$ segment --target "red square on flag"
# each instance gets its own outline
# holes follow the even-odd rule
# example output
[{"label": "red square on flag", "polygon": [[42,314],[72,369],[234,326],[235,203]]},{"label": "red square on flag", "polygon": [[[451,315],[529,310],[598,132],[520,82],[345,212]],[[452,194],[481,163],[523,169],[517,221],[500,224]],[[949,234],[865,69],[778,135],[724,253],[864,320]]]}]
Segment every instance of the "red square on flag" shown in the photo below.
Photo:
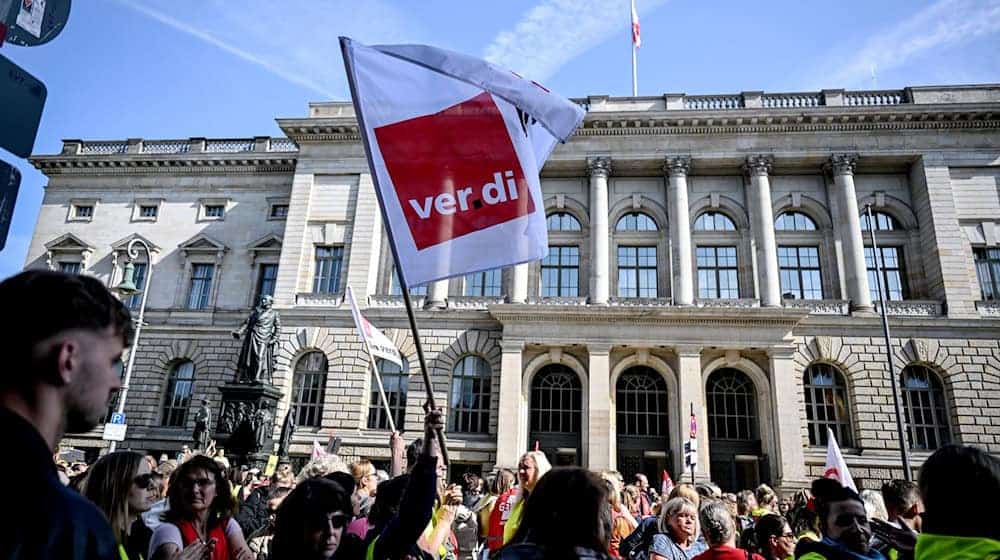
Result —
[{"label": "red square on flag", "polygon": [[484,93],[435,113],[375,128],[374,132],[383,158],[417,248],[424,249],[534,212],[535,207],[529,188],[500,110],[489,93]]}]

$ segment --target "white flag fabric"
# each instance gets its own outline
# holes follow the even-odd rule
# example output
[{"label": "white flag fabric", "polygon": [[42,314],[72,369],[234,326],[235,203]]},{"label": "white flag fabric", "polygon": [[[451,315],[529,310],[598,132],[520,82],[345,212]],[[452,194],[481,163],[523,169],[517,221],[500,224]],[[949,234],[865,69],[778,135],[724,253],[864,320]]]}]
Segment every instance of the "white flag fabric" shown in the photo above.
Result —
[{"label": "white flag fabric", "polygon": [[537,84],[484,61],[461,54],[422,45],[365,46],[341,36],[341,44],[356,111],[389,231],[407,288],[454,276],[541,259],[547,254],[547,230],[538,172],[557,142],[566,140],[583,119],[584,109]]},{"label": "white flag fabric", "polygon": [[402,356],[392,341],[376,328],[360,313],[355,300],[352,289],[348,286],[346,290],[352,313],[359,335],[370,350],[373,357],[387,360],[403,368]]},{"label": "white flag fabric", "polygon": [[313,446],[310,458],[312,460],[318,460],[323,458],[327,456],[327,453],[314,438],[313,442]]},{"label": "white flag fabric", "polygon": [[828,438],[826,462],[824,473],[824,477],[835,479],[843,486],[851,489],[856,492],[858,491],[847,466],[843,458],[835,437],[831,429],[827,427]]},{"label": "white flag fabric", "polygon": [[632,36],[633,45],[637,50],[641,45],[640,26],[638,14],[635,5],[635,0],[631,0],[631,14]]}]

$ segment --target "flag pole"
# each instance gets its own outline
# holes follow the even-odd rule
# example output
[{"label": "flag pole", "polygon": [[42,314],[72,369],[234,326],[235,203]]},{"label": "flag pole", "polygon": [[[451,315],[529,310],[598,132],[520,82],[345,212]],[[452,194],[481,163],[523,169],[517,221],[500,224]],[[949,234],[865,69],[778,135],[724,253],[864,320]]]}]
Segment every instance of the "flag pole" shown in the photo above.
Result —
[{"label": "flag pole", "polygon": [[633,97],[637,97],[637,51],[635,43],[635,22],[633,18],[635,13],[634,0],[631,1],[630,8],[629,23],[632,61],[632,93]]},{"label": "flag pole", "polygon": [[[695,477],[696,463],[691,465],[691,484],[694,485],[695,483]],[[690,412],[692,419],[695,414],[694,404],[692,401],[690,404]],[[696,442],[696,434],[689,434],[693,437],[690,438],[691,443]],[[697,447],[695,446],[691,451],[692,454],[696,456],[697,454]]]},{"label": "flag pole", "polygon": [[[393,258],[398,279],[400,285],[417,354],[426,393],[425,410],[437,409],[432,390],[432,386],[425,359],[409,292],[402,269],[394,237],[384,203],[378,177],[369,147],[369,140],[363,114],[358,105],[357,85],[355,80],[353,59],[348,52],[348,37],[340,37],[340,43],[353,104],[358,124],[358,130],[363,142],[374,188],[379,201],[379,205]],[[445,464],[449,463],[446,441],[443,430],[438,429],[436,433],[440,448],[441,457]]]},{"label": "flag pole", "polygon": [[882,256],[878,247],[875,234],[876,226],[872,215],[870,203],[865,205],[868,221],[868,227],[872,242],[873,258],[876,270],[876,281],[880,304],[880,312],[885,340],[886,354],[890,378],[898,438],[905,481],[912,481],[912,472],[909,454],[908,443],[904,433],[903,416],[899,391],[899,381],[896,377],[889,325],[887,318],[887,304],[885,292],[883,288],[882,263]]}]

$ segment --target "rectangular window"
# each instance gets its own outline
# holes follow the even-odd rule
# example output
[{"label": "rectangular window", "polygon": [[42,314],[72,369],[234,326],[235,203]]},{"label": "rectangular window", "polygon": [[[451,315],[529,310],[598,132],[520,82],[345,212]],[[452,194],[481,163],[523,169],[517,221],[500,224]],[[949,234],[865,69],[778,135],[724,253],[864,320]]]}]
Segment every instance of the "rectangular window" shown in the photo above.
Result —
[{"label": "rectangular window", "polygon": [[577,297],[579,293],[579,248],[575,246],[550,246],[548,255],[543,259],[541,266],[541,296],[546,297]]},{"label": "rectangular window", "polygon": [[491,269],[493,270],[484,271],[466,275],[465,280],[464,295],[469,296],[484,296],[497,297],[501,295],[501,269]]},{"label": "rectangular window", "polygon": [[158,207],[154,205],[141,205],[140,208],[139,214],[141,218],[156,218],[158,215]]},{"label": "rectangular window", "polygon": [[82,263],[78,262],[59,262],[59,271],[69,274],[80,274],[82,265]]},{"label": "rectangular window", "polygon": [[200,310],[207,309],[209,305],[209,296],[211,291],[214,268],[214,264],[193,264],[192,271],[187,308],[193,310]]},{"label": "rectangular window", "polygon": [[705,247],[699,246],[696,251],[696,257],[698,273],[698,282],[699,298],[706,299],[739,299],[738,275],[736,251],[736,247],[730,246],[709,246]]},{"label": "rectangular window", "polygon": [[783,298],[795,299],[818,300],[823,299],[818,251],[817,247],[778,246],[778,260],[780,275],[780,285]]},{"label": "rectangular window", "polygon": [[273,296],[275,288],[278,264],[261,264],[259,271],[256,291],[253,303],[255,306],[263,296]]},{"label": "rectangular window", "polygon": [[975,248],[974,254],[976,269],[983,300],[988,301],[993,301],[1000,300],[1000,249],[990,248]]},{"label": "rectangular window", "polygon": [[335,293],[339,291],[339,287],[343,255],[343,247],[317,246],[315,249],[315,269],[314,276],[313,293]]},{"label": "rectangular window", "polygon": [[[881,263],[883,278],[883,287],[887,301],[900,301],[908,298],[908,291],[905,279],[905,272],[901,249],[897,247],[879,247],[882,256]],[[871,247],[865,247],[864,251],[870,292],[873,301],[879,301],[879,295],[874,258],[875,253]]]},{"label": "rectangular window", "polygon": [[204,208],[204,214],[206,218],[222,218],[224,215],[224,205],[206,205]]},{"label": "rectangular window", "polygon": [[93,216],[94,207],[91,205],[77,205],[75,207],[74,218],[92,218]]},{"label": "rectangular window", "polygon": [[135,286],[139,291],[134,294],[128,296],[125,301],[125,305],[132,311],[137,312],[141,304],[142,295],[142,291],[144,288],[147,265],[146,263],[133,263],[134,269],[134,274],[133,278]]},{"label": "rectangular window", "polygon": [[655,246],[633,247],[620,247],[618,249],[618,296],[624,298],[657,298],[657,251]]},{"label": "rectangular window", "polygon": [[[399,285],[398,277],[394,268],[391,271],[389,295],[396,296],[401,296],[402,294]],[[410,296],[427,296],[427,284],[416,286],[409,289]]]},{"label": "rectangular window", "polygon": [[273,219],[283,219],[287,218],[289,206],[288,204],[275,204],[271,206],[270,213],[269,217]]}]

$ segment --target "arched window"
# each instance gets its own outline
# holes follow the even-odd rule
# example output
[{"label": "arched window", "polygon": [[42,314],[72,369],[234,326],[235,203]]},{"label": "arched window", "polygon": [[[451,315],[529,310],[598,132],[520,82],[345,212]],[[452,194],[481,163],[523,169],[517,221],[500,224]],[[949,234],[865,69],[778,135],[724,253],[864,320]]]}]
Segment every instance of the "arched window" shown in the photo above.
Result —
[{"label": "arched window", "polygon": [[667,387],[661,375],[650,367],[633,367],[621,375],[616,384],[616,424],[618,435],[625,437],[630,436],[663,437],[669,441]]},{"label": "arched window", "polygon": [[780,214],[775,220],[775,230],[782,231],[813,231],[817,230],[816,224],[810,217],[803,213],[799,212],[790,211]]},{"label": "arched window", "polygon": [[577,375],[567,367],[556,364],[547,367],[537,374],[532,383],[531,397],[530,430],[534,432],[561,433],[579,433],[581,429],[582,401],[581,383]]},{"label": "arched window", "polygon": [[475,433],[488,433],[491,398],[491,372],[489,364],[481,356],[469,355],[461,359],[454,367],[451,385],[451,412],[449,429],[456,432]]},{"label": "arched window", "polygon": [[190,404],[194,381],[194,365],[192,361],[186,360],[174,365],[169,374],[161,418],[161,425],[165,427],[185,427],[187,414]]},{"label": "arched window", "polygon": [[727,216],[724,213],[708,211],[698,216],[694,223],[694,231],[736,231],[735,223]]},{"label": "arched window", "polygon": [[292,403],[296,411],[296,422],[297,426],[318,427],[322,426],[322,413],[328,369],[328,362],[324,352],[314,351],[306,354],[300,358],[295,367],[293,382],[293,394]]},{"label": "arched window", "polygon": [[549,231],[581,231],[582,228],[580,223],[575,216],[567,212],[555,212],[547,216],[547,226]]},{"label": "arched window", "polygon": [[623,215],[618,221],[615,230],[621,232],[652,232],[659,230],[654,220],[646,214],[639,212],[632,212]]},{"label": "arched window", "polygon": [[[893,231],[903,229],[895,218],[891,215],[887,213],[879,211],[873,211],[872,215],[876,231]],[[861,227],[862,231],[868,231],[870,228],[868,213],[864,212],[861,216]]]},{"label": "arched window", "polygon": [[[384,390],[397,430],[401,430],[404,422],[408,384],[408,362],[404,356],[403,361],[403,368],[390,361],[380,359],[375,361],[383,383]],[[368,419],[368,429],[389,429],[389,423],[384,406],[379,395],[377,382],[372,374]]]},{"label": "arched window", "polygon": [[828,439],[827,428],[831,429],[841,447],[853,447],[853,442],[846,384],[840,371],[828,364],[817,363],[809,366],[804,373],[804,391],[809,444],[813,446],[826,446]]},{"label": "arched window", "polygon": [[742,440],[759,440],[757,422],[755,389],[751,380],[741,371],[729,367],[713,372],[708,380],[706,395],[707,401],[709,439]]},{"label": "arched window", "polygon": [[909,443],[912,449],[927,450],[934,450],[950,442],[950,436],[944,392],[941,383],[936,374],[923,365],[909,365],[902,371],[903,405],[908,432]]}]

